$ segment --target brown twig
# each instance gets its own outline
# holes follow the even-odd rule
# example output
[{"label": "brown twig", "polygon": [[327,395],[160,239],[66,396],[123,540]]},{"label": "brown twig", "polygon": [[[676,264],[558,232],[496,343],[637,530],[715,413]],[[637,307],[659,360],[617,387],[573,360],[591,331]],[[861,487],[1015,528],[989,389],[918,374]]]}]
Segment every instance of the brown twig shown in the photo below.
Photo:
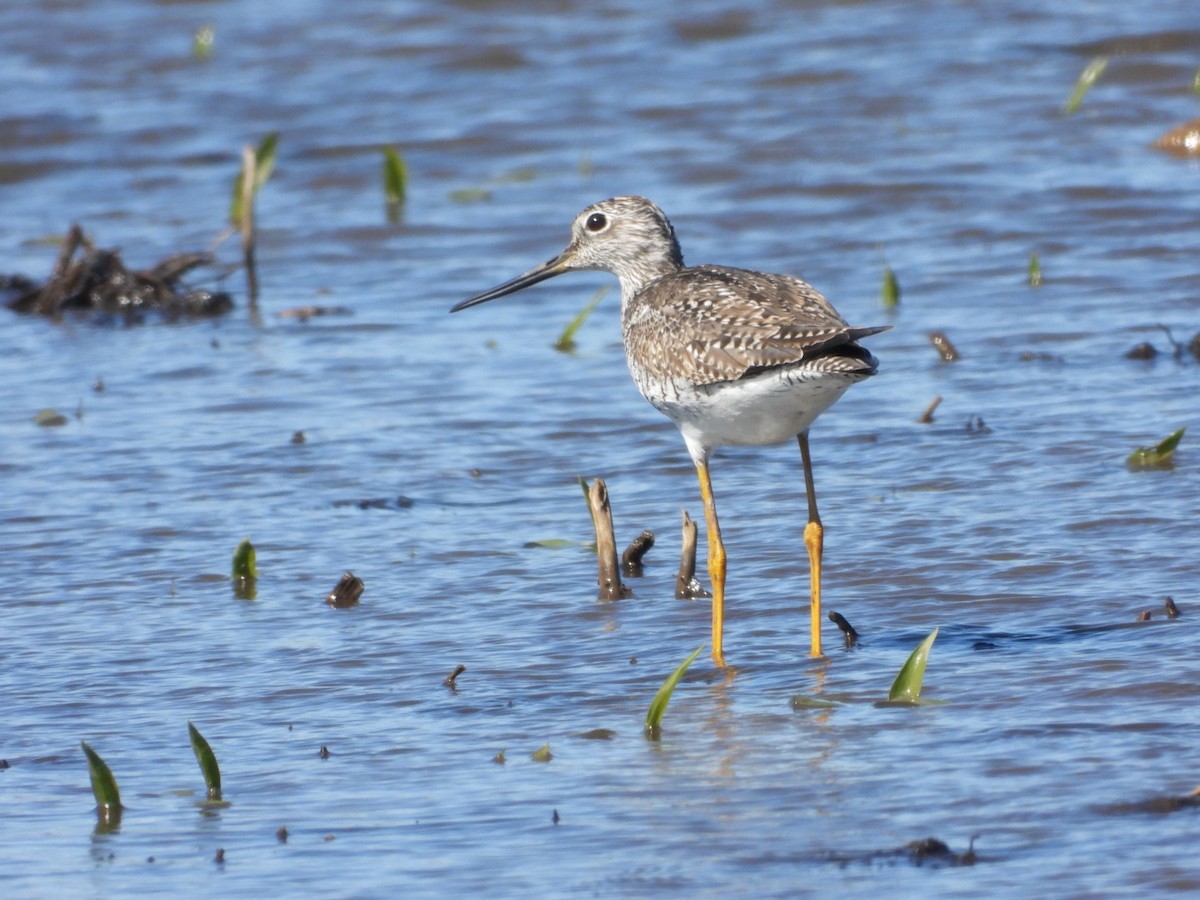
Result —
[{"label": "brown twig", "polygon": [[622,555],[621,560],[621,568],[624,574],[633,577],[641,577],[644,569],[642,560],[646,553],[655,545],[655,535],[650,530],[644,530],[631,542]]},{"label": "brown twig", "polygon": [[934,421],[933,414],[942,401],[942,397],[938,394],[931,402],[916,422],[923,424],[930,424]]},{"label": "brown twig", "polygon": [[941,357],[944,362],[952,362],[960,359],[960,355],[945,333],[941,331],[929,332],[929,338],[935,349],[937,349]]},{"label": "brown twig", "polygon": [[848,644],[852,644],[858,640],[859,635],[850,623],[839,613],[835,611],[831,611],[828,615],[829,620],[833,622],[842,632]]},{"label": "brown twig", "polygon": [[631,594],[621,582],[616,549],[611,510],[607,489],[603,479],[597,478],[592,484],[585,487],[596,536],[598,571],[599,599],[604,600],[620,599]]},{"label": "brown twig", "polygon": [[677,575],[675,595],[677,599],[692,599],[709,595],[695,577],[698,534],[698,524],[689,517],[686,509],[682,514],[682,543],[680,567]]}]

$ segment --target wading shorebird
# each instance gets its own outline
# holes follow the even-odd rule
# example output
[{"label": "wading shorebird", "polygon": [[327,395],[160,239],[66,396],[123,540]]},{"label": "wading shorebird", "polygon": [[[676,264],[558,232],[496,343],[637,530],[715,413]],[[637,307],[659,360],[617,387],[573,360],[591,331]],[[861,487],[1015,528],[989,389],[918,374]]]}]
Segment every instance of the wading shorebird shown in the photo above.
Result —
[{"label": "wading shorebird", "polygon": [[641,394],[679,427],[697,471],[705,514],[712,597],[712,656],[717,665],[724,665],[723,638],[726,560],[709,473],[709,458],[717,446],[773,444],[797,438],[802,459],[808,510],[804,539],[810,562],[811,655],[821,656],[821,568],[823,533],[815,496],[808,432],[815,419],[855,383],[875,374],[878,360],[857,341],[891,327],[851,327],[820,293],[799,278],[720,266],[685,266],[674,230],[664,213],[648,199],[632,196],[611,198],[584,209],[574,220],[569,245],[555,257],[517,277],[454,306],[451,313],[495,299],[572,270],[606,270],[620,279],[622,336],[629,369]]}]

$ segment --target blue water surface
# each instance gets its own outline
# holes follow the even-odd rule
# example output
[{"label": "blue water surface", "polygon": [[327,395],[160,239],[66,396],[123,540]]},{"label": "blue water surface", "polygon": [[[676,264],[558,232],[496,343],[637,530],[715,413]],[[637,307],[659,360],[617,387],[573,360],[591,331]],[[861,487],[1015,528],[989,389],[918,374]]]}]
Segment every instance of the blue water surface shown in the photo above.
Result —
[{"label": "blue water surface", "polygon": [[[0,639],[0,893],[7,897],[413,895],[1077,896],[1200,889],[1193,845],[1200,810],[1172,802],[1200,784],[1199,669],[1194,649],[1200,457],[1194,449],[1200,364],[1183,346],[1200,328],[1195,199],[1200,167],[1150,147],[1159,134],[1199,114],[1200,30],[1192,3],[695,2],[178,2],[39,0],[0,7],[0,272],[45,278],[71,222],[136,267],[211,245],[225,226],[242,148],[278,131],[278,163],[258,202],[260,300],[253,316],[240,273],[219,267],[196,280],[235,293],[234,313],[204,322],[51,321],[4,312],[0,361],[0,544],[9,584]],[[827,622],[825,659],[808,658],[804,486],[795,445],[723,451],[712,465],[730,564],[727,670],[701,657],[674,694],[659,742],[645,739],[641,720],[660,682],[710,633],[706,602],[674,600],[681,510],[701,514],[694,473],[677,432],[639,397],[625,370],[612,277],[576,274],[454,317],[448,307],[553,255],[583,205],[628,192],[649,195],[671,215],[688,259],[802,274],[857,324],[896,326],[869,341],[882,370],[824,415],[811,434],[826,538],[826,600],[863,634],[849,651]],[[621,542],[648,528],[659,538],[630,600],[599,602],[580,476],[607,480]],[[98,828],[81,740],[116,772],[126,808],[118,829]],[[920,707],[879,706],[902,662],[938,626]],[[192,720],[221,761],[226,806],[208,806],[186,732]],[[382,146],[404,154],[410,189],[398,222],[385,215]],[[1187,426],[1173,468],[1134,472],[1125,456]],[[227,578],[234,547],[251,538],[260,568],[254,599],[240,598]],[[603,286],[610,288],[569,355],[552,348],[562,328]],[[1110,62],[1075,115],[1062,110],[1081,69],[1098,55]],[[366,582],[360,606],[335,611],[323,599],[347,569]],[[976,859],[914,860],[905,845],[934,836],[961,856],[974,835]],[[879,303],[885,265],[902,286],[898,309]],[[962,356],[946,364],[929,342],[942,330]],[[303,319],[282,313],[316,304],[340,313]],[[1152,362],[1124,358],[1142,340],[1159,348]],[[237,263],[236,237],[216,249],[222,267]],[[201,27],[214,33],[206,58],[191,49]],[[58,428],[34,421],[43,408],[66,416]],[[1027,284],[1036,251],[1045,283]],[[932,425],[916,421],[939,395]]]}]

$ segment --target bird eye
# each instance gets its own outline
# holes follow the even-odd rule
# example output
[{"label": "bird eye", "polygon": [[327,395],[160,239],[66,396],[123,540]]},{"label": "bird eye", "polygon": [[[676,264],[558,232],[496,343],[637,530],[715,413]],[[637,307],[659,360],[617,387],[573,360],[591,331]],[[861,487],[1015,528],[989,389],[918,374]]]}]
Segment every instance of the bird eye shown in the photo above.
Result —
[{"label": "bird eye", "polygon": [[585,226],[590,232],[599,232],[605,229],[608,224],[608,219],[603,213],[593,213],[587,218]]}]

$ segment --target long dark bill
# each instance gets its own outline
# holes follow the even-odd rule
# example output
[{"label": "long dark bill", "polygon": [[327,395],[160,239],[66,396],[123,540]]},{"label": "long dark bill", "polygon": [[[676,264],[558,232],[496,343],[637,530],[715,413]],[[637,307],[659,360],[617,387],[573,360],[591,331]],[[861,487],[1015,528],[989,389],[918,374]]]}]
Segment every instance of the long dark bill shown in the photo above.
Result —
[{"label": "long dark bill", "polygon": [[452,313],[508,295],[563,273],[569,270],[570,251],[569,248],[555,257],[517,277],[485,292],[456,304],[450,311]]}]

